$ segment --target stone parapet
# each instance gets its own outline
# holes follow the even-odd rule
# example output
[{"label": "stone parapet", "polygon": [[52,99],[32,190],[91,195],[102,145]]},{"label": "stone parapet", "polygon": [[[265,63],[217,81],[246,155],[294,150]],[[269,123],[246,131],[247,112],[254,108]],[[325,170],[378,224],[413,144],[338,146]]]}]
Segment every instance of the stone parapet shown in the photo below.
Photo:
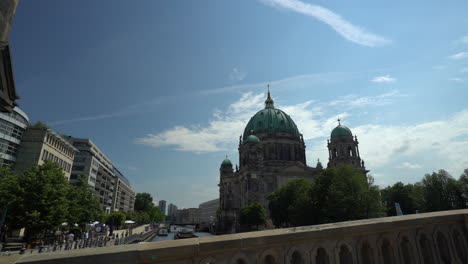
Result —
[{"label": "stone parapet", "polygon": [[467,229],[468,209],[390,217],[290,228],[189,239],[102,248],[85,249],[65,252],[26,255],[17,261],[17,263],[42,263],[46,264],[57,263],[120,263],[124,264],[149,263],[234,263],[238,264],[257,263],[302,263],[306,264],[335,263],[427,263],[468,263]]}]

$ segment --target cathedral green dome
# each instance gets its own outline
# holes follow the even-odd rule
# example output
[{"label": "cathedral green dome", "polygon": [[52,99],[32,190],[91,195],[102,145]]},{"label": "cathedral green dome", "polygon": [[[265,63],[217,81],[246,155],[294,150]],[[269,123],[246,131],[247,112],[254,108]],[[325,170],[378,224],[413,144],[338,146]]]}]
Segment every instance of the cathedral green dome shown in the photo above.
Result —
[{"label": "cathedral green dome", "polygon": [[248,138],[249,134],[267,133],[272,132],[283,132],[290,133],[297,137],[300,137],[300,134],[295,123],[291,118],[291,117],[281,110],[274,108],[273,101],[270,96],[270,94],[268,91],[268,97],[265,103],[265,109],[261,110],[254,115],[250,120],[245,128],[244,133],[244,138]]},{"label": "cathedral green dome", "polygon": [[254,135],[249,135],[246,140],[246,142],[255,143],[259,143],[260,141],[258,137]]},{"label": "cathedral green dome", "polygon": [[347,127],[340,124],[337,127],[332,130],[331,137],[342,136],[352,136],[351,130]]},{"label": "cathedral green dome", "polygon": [[231,161],[226,157],[223,161],[221,165],[232,165]]}]

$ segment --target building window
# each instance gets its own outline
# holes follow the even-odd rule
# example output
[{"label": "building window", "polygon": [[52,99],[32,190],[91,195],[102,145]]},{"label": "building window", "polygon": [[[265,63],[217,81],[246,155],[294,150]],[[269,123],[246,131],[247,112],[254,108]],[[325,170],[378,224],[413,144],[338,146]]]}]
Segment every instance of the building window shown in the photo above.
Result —
[{"label": "building window", "polygon": [[44,149],[42,155],[42,159],[44,162],[47,158],[48,152],[45,150]]},{"label": "building window", "polygon": [[75,171],[83,171],[84,170],[84,166],[73,166],[72,170]]}]

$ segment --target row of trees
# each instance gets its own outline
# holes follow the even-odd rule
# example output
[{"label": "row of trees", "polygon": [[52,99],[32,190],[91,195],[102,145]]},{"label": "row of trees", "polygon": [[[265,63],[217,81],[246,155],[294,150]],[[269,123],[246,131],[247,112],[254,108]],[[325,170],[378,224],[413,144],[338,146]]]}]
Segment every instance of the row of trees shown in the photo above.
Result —
[{"label": "row of trees", "polygon": [[324,172],[317,176],[314,182],[303,179],[293,180],[285,186],[272,193],[268,198],[270,201],[269,205],[270,215],[273,221],[276,226],[294,226],[309,225],[375,217],[384,216],[384,208],[380,200],[380,194],[378,186],[374,185],[373,178],[364,176],[361,172],[356,170],[350,166],[341,166],[334,169],[326,169]]},{"label": "row of trees", "polygon": [[124,211],[119,211],[108,214],[104,216],[104,222],[110,225],[111,223],[117,226],[122,226],[126,220],[130,220],[134,221],[138,224],[144,224],[156,222],[163,222],[165,217],[162,213],[159,207],[154,206],[152,196],[148,193],[139,193],[136,195],[135,202],[134,211],[122,212]]},{"label": "row of trees", "polygon": [[268,197],[270,216],[275,226],[280,227],[309,225],[344,221],[396,215],[394,203],[399,203],[404,214],[466,208],[468,204],[468,168],[457,181],[444,170],[425,175],[421,182],[413,184],[404,184],[400,182],[381,190],[375,185],[372,176],[365,176],[359,171],[348,165],[344,165],[337,168],[327,169],[316,178],[314,182],[303,179],[294,180],[274,192]]},{"label": "row of trees", "polygon": [[54,231],[60,228],[63,223],[77,224],[77,228],[84,229],[89,222],[101,219],[103,214],[101,208],[92,188],[86,183],[80,180],[75,186],[68,183],[62,170],[56,163],[47,161],[46,163],[40,166],[36,165],[29,169],[19,175],[13,175],[8,167],[0,167],[0,204],[3,208],[3,213],[7,215],[6,220],[6,224],[10,230],[26,227],[26,238],[30,239],[40,234],[46,235],[50,231]]},{"label": "row of trees", "polygon": [[89,224],[96,221],[109,224],[113,223],[116,228],[123,225],[125,220],[131,220],[139,224],[164,221],[164,217],[158,207],[153,205],[153,199],[149,193],[140,193],[136,195],[135,211],[129,212],[114,212],[110,214],[104,214],[93,187],[89,186],[80,176],[76,184],[69,184],[61,168],[54,162],[46,161],[42,166],[36,165],[18,175],[13,174],[8,167],[0,167],[0,211],[5,223],[1,228],[4,234],[5,229],[14,230],[25,227],[27,241],[39,235],[46,236],[51,231],[67,229],[72,231],[76,234],[86,230]]},{"label": "row of trees", "polygon": [[440,170],[431,174],[426,174],[422,180],[414,184],[404,184],[401,182],[396,183],[381,190],[382,199],[387,209],[387,216],[395,215],[394,203],[399,203],[401,208],[404,213],[409,214],[420,212],[428,212],[468,208],[468,169],[465,169],[458,180],[453,178],[449,173],[444,170]]}]

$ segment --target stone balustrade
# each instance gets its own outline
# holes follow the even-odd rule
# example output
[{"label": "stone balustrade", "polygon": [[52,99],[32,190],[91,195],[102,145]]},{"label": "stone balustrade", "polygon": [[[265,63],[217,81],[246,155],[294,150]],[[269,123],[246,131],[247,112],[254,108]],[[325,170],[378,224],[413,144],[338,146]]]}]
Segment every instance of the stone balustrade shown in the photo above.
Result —
[{"label": "stone balustrade", "polygon": [[324,264],[339,263],[345,264],[356,263],[460,263],[468,263],[467,231],[468,227],[468,209],[448,211],[344,222],[329,224],[253,232],[219,236],[118,246],[105,248],[84,249],[65,252],[26,255],[19,259],[17,263],[42,263],[46,264],[59,263],[93,263],[97,264],[112,263],[130,264],[137,263],[204,264],[218,263],[239,264],[260,263],[264,264],[282,263]]}]

